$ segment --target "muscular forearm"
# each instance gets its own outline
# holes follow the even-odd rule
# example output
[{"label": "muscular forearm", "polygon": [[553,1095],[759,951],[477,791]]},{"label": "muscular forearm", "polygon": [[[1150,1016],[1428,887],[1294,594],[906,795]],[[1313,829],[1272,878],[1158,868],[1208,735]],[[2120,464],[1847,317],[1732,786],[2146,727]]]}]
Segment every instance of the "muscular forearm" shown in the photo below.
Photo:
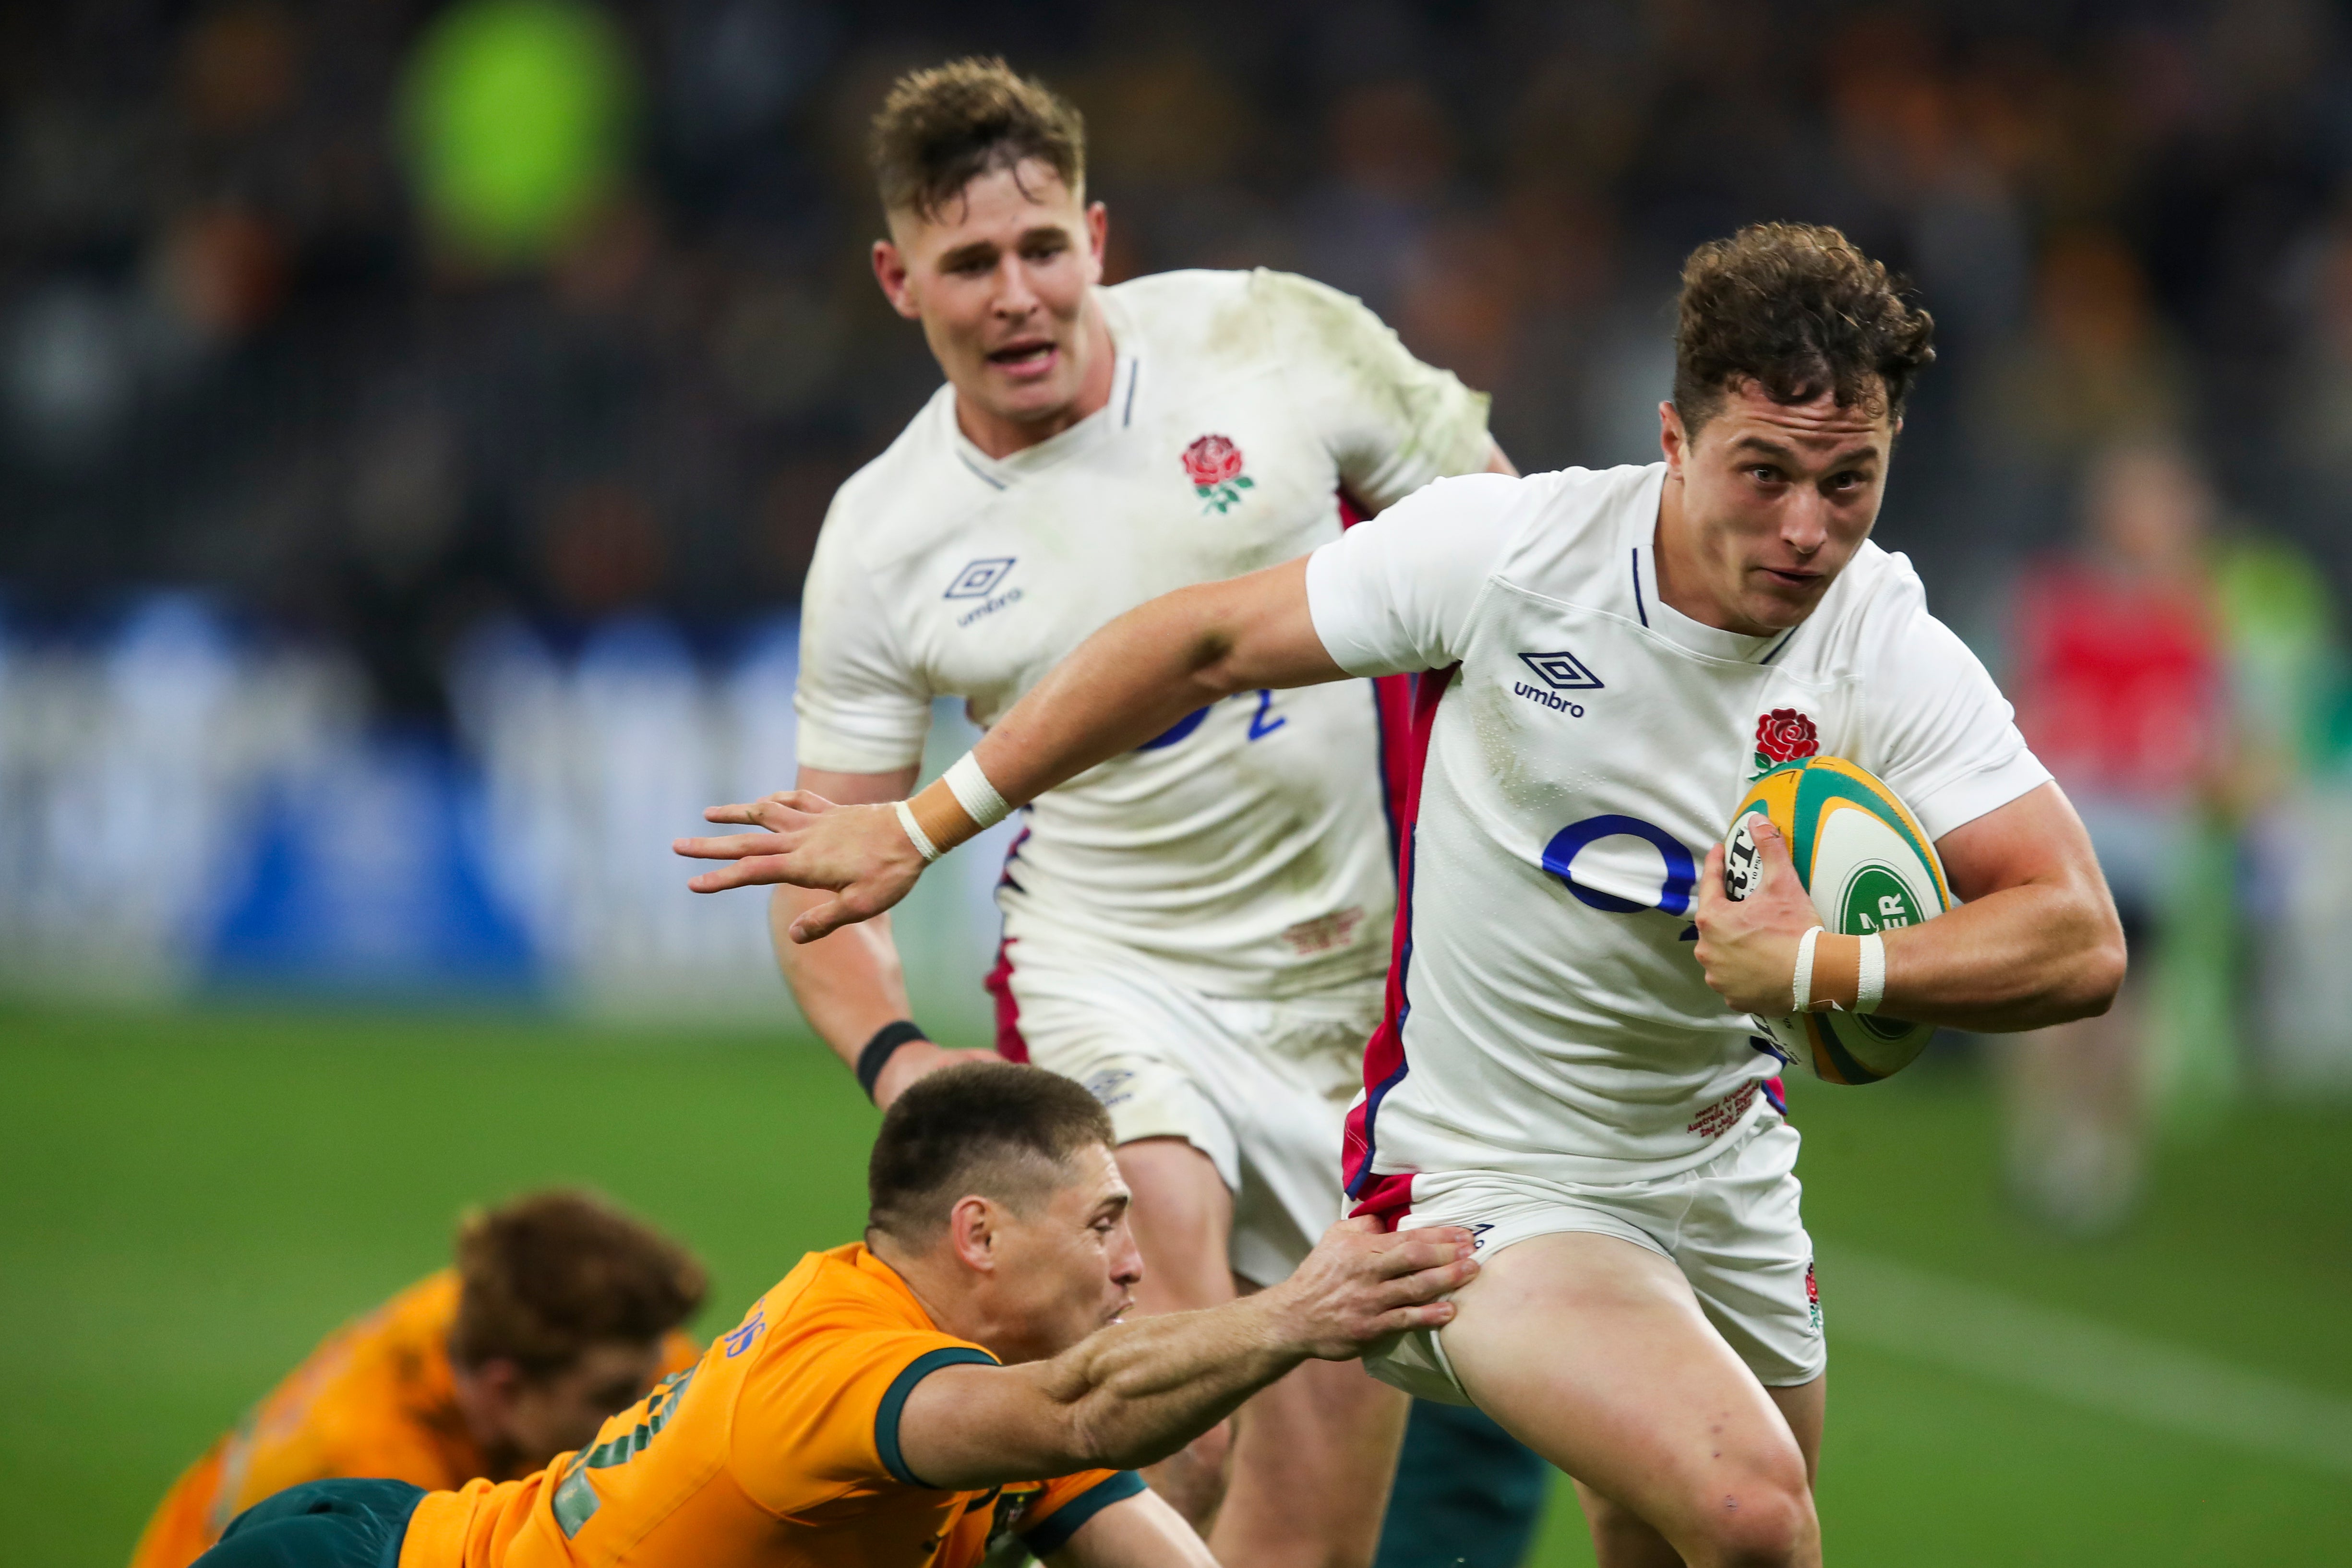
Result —
[{"label": "muscular forearm", "polygon": [[882,1026],[910,1016],[902,969],[887,915],[840,930],[814,943],[795,944],[785,938],[791,922],[826,895],[786,884],[778,886],[772,900],[770,916],[779,967],[793,996],[819,1038],[852,1068],[862,1047]]},{"label": "muscular forearm", "polygon": [[2105,1011],[2119,981],[2125,961],[2121,936],[2102,891],[2032,883],[1991,893],[1921,925],[1887,934],[1885,994],[1880,1010],[1893,1017],[1984,1032],[2003,1032],[2036,1029]]},{"label": "muscular forearm", "polygon": [[1232,1413],[1245,1398],[1307,1359],[1307,1348],[1278,1333],[1258,1296],[1211,1310],[1163,1315],[1113,1326],[1034,1370],[1044,1390],[1063,1409],[1066,1448],[1045,1474],[1090,1468],[1132,1469],[1161,1460]]}]

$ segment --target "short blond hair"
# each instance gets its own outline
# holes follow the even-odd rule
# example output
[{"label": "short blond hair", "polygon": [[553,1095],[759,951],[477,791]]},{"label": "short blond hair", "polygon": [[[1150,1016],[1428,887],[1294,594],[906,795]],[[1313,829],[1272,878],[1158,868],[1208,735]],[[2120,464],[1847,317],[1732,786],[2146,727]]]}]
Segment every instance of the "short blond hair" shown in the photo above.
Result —
[{"label": "short blond hair", "polygon": [[1044,163],[1075,193],[1082,190],[1085,178],[1084,119],[1075,107],[1034,78],[1023,78],[1000,57],[973,57],[909,72],[896,81],[870,126],[869,158],[885,211],[932,218],[976,176],[1035,160]]}]

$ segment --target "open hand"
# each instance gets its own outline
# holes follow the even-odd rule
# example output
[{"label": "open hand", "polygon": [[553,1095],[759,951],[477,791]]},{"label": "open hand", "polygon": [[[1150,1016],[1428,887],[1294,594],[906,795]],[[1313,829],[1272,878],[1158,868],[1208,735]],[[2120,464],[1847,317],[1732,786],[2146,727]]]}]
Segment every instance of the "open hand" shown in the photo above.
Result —
[{"label": "open hand", "polygon": [[1780,830],[1759,814],[1750,817],[1749,831],[1758,850],[1762,875],[1745,900],[1734,901],[1724,888],[1725,850],[1720,842],[1710,849],[1699,883],[1696,923],[1699,935],[1695,953],[1708,983],[1734,1010],[1780,1018],[1791,1012],[1797,950],[1804,931],[1822,923],[1798,875]]},{"label": "open hand", "polygon": [[1361,1355],[1377,1342],[1409,1330],[1437,1327],[1451,1320],[1456,1310],[1453,1302],[1438,1299],[1465,1285],[1477,1270],[1471,1232],[1460,1227],[1438,1226],[1385,1234],[1376,1219],[1365,1218],[1343,1220],[1329,1230],[1288,1280],[1265,1292],[1267,1305],[1276,1310],[1291,1344],[1321,1360],[1347,1360]]},{"label": "open hand", "polygon": [[898,820],[893,804],[839,805],[810,791],[789,789],[751,803],[717,806],[705,810],[706,821],[754,827],[755,832],[674,840],[673,852],[682,856],[734,862],[694,876],[688,885],[698,894],[779,883],[833,892],[836,897],[801,915],[788,929],[794,943],[812,942],[845,925],[865,920],[893,907],[915,883],[925,864]]}]

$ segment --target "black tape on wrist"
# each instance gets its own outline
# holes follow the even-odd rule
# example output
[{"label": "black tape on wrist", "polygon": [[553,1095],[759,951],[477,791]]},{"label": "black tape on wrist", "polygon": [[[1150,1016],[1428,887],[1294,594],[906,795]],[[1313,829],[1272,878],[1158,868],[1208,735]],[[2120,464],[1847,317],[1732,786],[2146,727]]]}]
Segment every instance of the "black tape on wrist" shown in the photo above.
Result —
[{"label": "black tape on wrist", "polygon": [[861,1050],[856,1068],[856,1078],[870,1100],[874,1098],[878,1079],[891,1058],[901,1046],[915,1040],[929,1040],[928,1035],[912,1020],[901,1019],[887,1024],[878,1030]]}]

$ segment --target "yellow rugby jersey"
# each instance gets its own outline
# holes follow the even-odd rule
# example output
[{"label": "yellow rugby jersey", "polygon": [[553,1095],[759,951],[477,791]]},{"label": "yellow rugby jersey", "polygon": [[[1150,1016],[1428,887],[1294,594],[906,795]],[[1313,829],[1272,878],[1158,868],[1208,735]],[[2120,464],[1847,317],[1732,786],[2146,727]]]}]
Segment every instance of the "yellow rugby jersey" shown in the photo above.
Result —
[{"label": "yellow rugby jersey", "polygon": [[688,1563],[708,1568],[972,1568],[996,1537],[1017,1532],[1038,1556],[1058,1550],[1096,1512],[1144,1490],[1135,1473],[1103,1470],[986,1490],[948,1491],[928,1486],[908,1469],[898,1449],[898,1416],[908,1393],[931,1371],[958,1363],[994,1364],[988,1351],[937,1330],[903,1281],[859,1243],[809,1255],[689,1368],[606,1424],[596,1444],[517,1482],[474,1484],[425,1497],[410,1521],[398,1568],[602,1568],[625,1563]]},{"label": "yellow rugby jersey", "polygon": [[[184,1568],[215,1543],[236,1514],[283,1490],[313,1480],[345,1478],[390,1478],[430,1489],[455,1488],[486,1473],[487,1463],[457,1409],[448,1347],[462,1290],[457,1270],[443,1269],[331,1334],[177,1480],[151,1518],[134,1552],[131,1568]],[[689,1338],[674,1331],[664,1342],[663,1374],[692,1365],[699,1352]]]}]

